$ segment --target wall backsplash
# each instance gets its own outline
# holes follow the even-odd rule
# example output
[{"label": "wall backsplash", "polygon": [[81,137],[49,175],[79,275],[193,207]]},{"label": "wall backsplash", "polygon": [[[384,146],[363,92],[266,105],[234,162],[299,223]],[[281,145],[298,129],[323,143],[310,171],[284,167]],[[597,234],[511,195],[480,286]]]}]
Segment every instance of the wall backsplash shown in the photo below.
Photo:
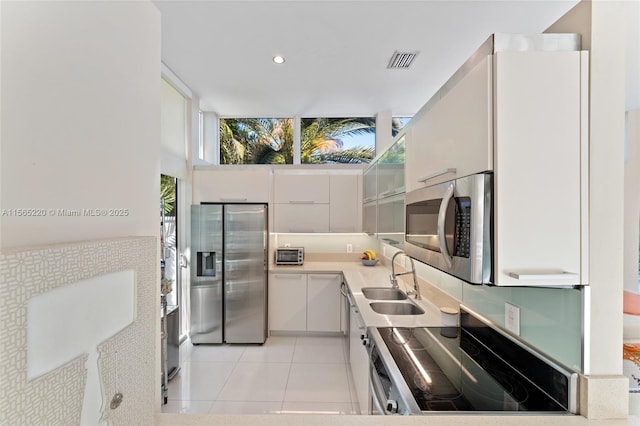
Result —
[{"label": "wall backsplash", "polygon": [[[505,302],[518,306],[520,310],[520,338],[568,367],[582,372],[582,295],[580,290],[570,289],[545,288],[495,287],[483,285],[472,285],[415,260],[416,272],[418,276],[504,328],[505,323]],[[386,252],[389,258],[398,249],[382,243],[380,252]],[[371,237],[365,237],[370,239],[369,245],[377,244],[378,240]]]},{"label": "wall backsplash", "polygon": [[368,235],[360,233],[338,234],[319,234],[272,233],[270,236],[270,248],[272,249],[289,244],[293,247],[305,247],[305,252],[314,253],[347,253],[347,244],[352,244],[352,253],[360,253],[367,249],[376,249],[378,246],[377,240],[372,240]]},{"label": "wall backsplash", "polygon": [[[415,260],[417,276],[486,317],[503,328],[505,324],[505,302],[520,307],[520,337],[543,353],[572,369],[582,372],[582,295],[580,289],[499,287],[471,285]],[[390,260],[398,248],[380,241],[376,238],[365,234],[311,234],[271,233],[270,238],[271,249],[289,244],[293,247],[303,246],[306,253],[346,253],[346,244],[352,244],[353,253],[359,253],[367,249],[373,249]]]}]

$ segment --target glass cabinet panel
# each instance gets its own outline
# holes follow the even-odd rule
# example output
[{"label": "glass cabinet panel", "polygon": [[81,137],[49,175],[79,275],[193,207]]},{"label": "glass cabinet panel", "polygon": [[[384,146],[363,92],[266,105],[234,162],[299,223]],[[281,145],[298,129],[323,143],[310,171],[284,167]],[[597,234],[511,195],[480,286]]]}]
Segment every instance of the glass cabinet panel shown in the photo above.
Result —
[{"label": "glass cabinet panel", "polygon": [[377,163],[368,167],[364,172],[364,176],[363,183],[364,187],[363,196],[363,202],[366,203],[372,201],[376,199],[378,194],[377,183],[377,173],[378,167]]},{"label": "glass cabinet panel", "polygon": [[366,203],[363,206],[363,231],[371,236],[375,236],[377,233],[378,220],[377,201]]},{"label": "glass cabinet panel", "polygon": [[405,195],[402,193],[391,197],[387,197],[378,201],[378,239],[389,244],[398,246],[402,246],[404,239],[405,215]]},{"label": "glass cabinet panel", "polygon": [[378,183],[377,194],[378,198],[382,198],[394,195],[405,191],[405,183],[404,179],[405,169],[405,136],[402,136],[381,156],[378,162]]}]

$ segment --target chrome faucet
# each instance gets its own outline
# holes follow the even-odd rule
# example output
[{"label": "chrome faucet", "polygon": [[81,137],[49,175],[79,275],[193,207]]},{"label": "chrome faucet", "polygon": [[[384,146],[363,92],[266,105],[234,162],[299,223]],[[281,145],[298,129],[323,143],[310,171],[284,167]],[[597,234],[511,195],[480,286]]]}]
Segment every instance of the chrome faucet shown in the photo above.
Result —
[{"label": "chrome faucet", "polygon": [[[390,277],[392,288],[397,289],[399,288],[397,277],[403,275],[412,274],[413,278],[414,290],[406,293],[409,295],[415,294],[415,299],[417,300],[421,299],[419,287],[417,282],[415,270],[415,266],[411,257],[407,256],[404,251],[397,251],[393,256],[391,262],[392,273]],[[403,254],[409,258],[411,265],[411,269],[412,270],[400,273],[395,273],[395,259],[399,254]]]}]

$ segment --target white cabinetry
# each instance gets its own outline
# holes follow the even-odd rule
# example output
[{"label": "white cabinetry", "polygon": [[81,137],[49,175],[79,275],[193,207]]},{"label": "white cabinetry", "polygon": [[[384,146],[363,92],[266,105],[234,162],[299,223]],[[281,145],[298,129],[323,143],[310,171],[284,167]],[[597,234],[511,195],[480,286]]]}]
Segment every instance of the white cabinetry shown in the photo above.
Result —
[{"label": "white cabinetry", "polygon": [[269,285],[269,327],[271,331],[308,332],[332,332],[339,333],[341,329],[341,297],[340,288],[342,281],[342,274],[313,274],[271,273]]},{"label": "white cabinetry", "polygon": [[357,232],[361,232],[362,228],[361,209],[361,198],[358,194],[361,183],[358,175],[350,175],[343,174],[339,175],[330,175],[330,199],[329,232],[347,232],[352,233]]},{"label": "white cabinetry", "polygon": [[307,331],[341,332],[341,296],[340,289],[343,277],[339,274],[309,274],[307,278]]},{"label": "white cabinetry", "polygon": [[514,52],[494,54],[495,77],[494,162],[494,250],[495,280],[500,285],[520,285],[524,286],[588,284],[588,181],[587,176],[588,160],[586,134],[587,91],[585,87],[587,79],[586,52],[534,52],[527,54]]},{"label": "white cabinetry", "polygon": [[360,412],[355,414],[369,414],[370,407],[369,372],[369,355],[366,346],[363,345],[362,337],[366,335],[366,329],[360,315],[356,305],[352,304],[350,314],[350,333],[349,338],[350,356],[349,360]]},{"label": "white cabinetry", "polygon": [[306,274],[280,274],[276,273],[271,275],[271,279],[269,283],[269,327],[272,330],[287,331],[306,331],[307,325],[307,278]]},{"label": "white cabinetry", "polygon": [[305,172],[296,171],[296,173],[275,173],[274,178],[274,232],[292,232],[311,233],[334,232],[361,232],[361,205],[360,178],[358,174],[336,174]]},{"label": "white cabinetry", "polygon": [[280,174],[276,173],[274,177],[274,184],[275,188],[274,195],[274,202],[277,204],[289,203],[300,204],[329,204],[329,175],[325,174]]},{"label": "white cabinetry", "polygon": [[407,191],[492,169],[491,151],[492,133],[491,56],[487,56],[437,102],[431,105],[427,104],[428,111],[419,113],[410,123],[412,134],[406,145],[407,158],[407,178],[406,187]]},{"label": "white cabinetry", "polygon": [[410,122],[411,138],[407,140],[407,191],[486,171],[494,172],[493,201],[493,240],[494,284],[531,286],[588,284],[588,228],[588,115],[588,53],[579,51],[503,51],[472,57],[475,65],[464,64],[470,71],[454,83],[448,82],[440,92],[432,98]]},{"label": "white cabinetry", "polygon": [[193,175],[193,203],[198,204],[202,202],[269,202],[271,183],[271,169],[259,166],[243,167],[234,165],[232,170],[228,167],[208,170],[194,170]]}]

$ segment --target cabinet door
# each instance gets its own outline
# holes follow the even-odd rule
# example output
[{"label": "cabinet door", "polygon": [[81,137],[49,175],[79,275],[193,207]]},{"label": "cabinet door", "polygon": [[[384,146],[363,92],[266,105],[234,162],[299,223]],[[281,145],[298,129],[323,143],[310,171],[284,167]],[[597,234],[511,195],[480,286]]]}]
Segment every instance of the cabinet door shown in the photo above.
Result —
[{"label": "cabinet door", "polygon": [[307,279],[306,274],[271,274],[271,279],[269,285],[269,326],[270,330],[286,331],[306,331],[307,325],[307,314],[306,310],[307,302]]},{"label": "cabinet door", "polygon": [[392,244],[404,242],[405,208],[405,194],[398,194],[398,195],[387,197],[378,201],[378,238]]},{"label": "cabinet door", "polygon": [[484,171],[493,169],[492,148],[493,137],[492,128],[492,67],[491,56],[487,56],[435,103],[429,106],[427,110],[419,115],[412,130],[412,134],[407,146],[407,160],[410,173],[406,184],[407,190],[411,190]]},{"label": "cabinet door", "polygon": [[378,164],[378,199],[405,192],[405,135],[402,135],[380,158]]},{"label": "cabinet door", "polygon": [[366,333],[366,329],[359,319],[360,315],[356,307],[352,305],[350,315],[350,365],[354,381],[355,389],[360,412],[359,414],[370,414],[369,371],[369,357],[366,347],[363,345],[361,337]]},{"label": "cabinet door", "polygon": [[495,54],[495,97],[496,101],[495,154],[495,207],[496,227],[494,236],[495,248],[495,281],[501,285],[575,285],[588,283],[586,264],[580,261],[587,255],[588,200],[587,179],[581,177],[586,142],[581,135],[581,103],[586,102],[586,97],[581,90],[581,81],[588,81],[580,73],[587,70],[581,66],[585,52],[503,52]]},{"label": "cabinet door", "polygon": [[193,205],[202,202],[269,202],[271,183],[271,173],[269,169],[260,167],[252,166],[256,169],[249,169],[243,168],[239,170],[197,170],[193,172]]},{"label": "cabinet door", "polygon": [[329,204],[276,204],[274,208],[274,224],[275,232],[298,232],[302,233],[329,232],[329,222],[330,208]]},{"label": "cabinet door", "polygon": [[309,274],[307,282],[307,331],[313,331],[336,332],[341,332],[341,316],[340,312],[341,300],[340,288],[342,281],[342,276],[339,274]]},{"label": "cabinet door", "polygon": [[361,211],[362,201],[359,195],[359,180],[358,175],[332,175],[330,178],[330,209],[329,226],[330,232],[361,232],[362,228],[361,221]]},{"label": "cabinet door", "polygon": [[376,199],[378,191],[377,186],[377,164],[373,164],[364,171],[363,176],[363,202],[366,203]]},{"label": "cabinet door", "polygon": [[311,204],[315,203],[328,204],[329,202],[330,187],[329,182],[330,177],[326,174],[274,174],[274,203],[294,203]]},{"label": "cabinet door", "polygon": [[377,202],[373,201],[363,205],[363,232],[367,233],[368,235],[373,236],[377,234],[378,217]]}]

